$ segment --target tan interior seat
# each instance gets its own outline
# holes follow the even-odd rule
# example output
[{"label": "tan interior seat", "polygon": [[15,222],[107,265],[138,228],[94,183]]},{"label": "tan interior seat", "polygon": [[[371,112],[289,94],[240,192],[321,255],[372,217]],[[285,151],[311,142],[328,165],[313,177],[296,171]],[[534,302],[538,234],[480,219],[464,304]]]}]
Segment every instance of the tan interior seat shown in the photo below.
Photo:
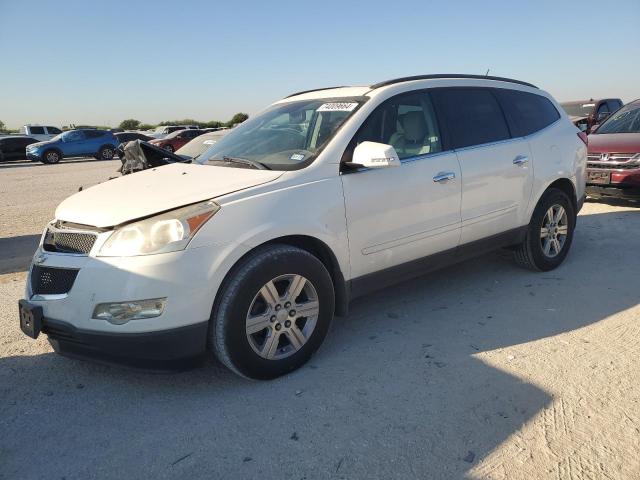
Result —
[{"label": "tan interior seat", "polygon": [[399,128],[391,137],[389,143],[394,147],[401,158],[407,158],[413,156],[423,155],[435,151],[439,151],[439,138],[433,134],[436,129],[427,125],[423,111],[410,111],[398,117]]}]

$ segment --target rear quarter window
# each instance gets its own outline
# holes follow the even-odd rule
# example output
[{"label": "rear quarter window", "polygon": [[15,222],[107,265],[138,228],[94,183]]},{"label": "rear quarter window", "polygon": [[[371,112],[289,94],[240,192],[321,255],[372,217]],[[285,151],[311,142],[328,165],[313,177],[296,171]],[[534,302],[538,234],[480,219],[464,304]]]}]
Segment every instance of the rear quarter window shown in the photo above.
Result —
[{"label": "rear quarter window", "polygon": [[497,89],[496,93],[510,122],[510,127],[514,137],[519,137],[529,135],[543,129],[556,121],[560,118],[560,114],[550,100],[540,95],[520,91],[503,89]]},{"label": "rear quarter window", "polygon": [[44,127],[31,126],[30,129],[31,134],[45,134],[45,130]]}]

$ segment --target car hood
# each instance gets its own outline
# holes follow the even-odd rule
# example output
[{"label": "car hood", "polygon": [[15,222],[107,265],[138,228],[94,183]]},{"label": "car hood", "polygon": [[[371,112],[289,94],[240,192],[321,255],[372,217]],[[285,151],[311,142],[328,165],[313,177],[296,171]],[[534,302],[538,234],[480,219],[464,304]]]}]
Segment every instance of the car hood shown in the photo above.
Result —
[{"label": "car hood", "polygon": [[30,147],[41,147],[49,145],[54,145],[58,143],[57,141],[47,140],[49,141],[43,141],[34,143],[27,145]]},{"label": "car hood", "polygon": [[104,228],[119,225],[130,221],[201,201],[214,198],[275,180],[282,175],[281,171],[260,170],[202,165],[180,164],[170,164],[107,181],[77,193],[63,201],[56,210],[56,219],[81,224]]},{"label": "car hood", "polygon": [[589,135],[588,140],[588,149],[589,153],[640,153],[640,133],[627,133],[605,134],[596,134],[598,133]]}]

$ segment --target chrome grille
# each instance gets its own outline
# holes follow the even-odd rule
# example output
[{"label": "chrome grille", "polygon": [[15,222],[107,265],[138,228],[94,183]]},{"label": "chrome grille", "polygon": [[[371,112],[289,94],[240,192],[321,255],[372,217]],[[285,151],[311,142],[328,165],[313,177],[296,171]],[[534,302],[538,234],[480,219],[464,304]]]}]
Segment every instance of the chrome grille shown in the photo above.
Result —
[{"label": "chrome grille", "polygon": [[588,161],[587,168],[592,169],[615,170],[621,170],[640,169],[640,157],[636,157],[638,153],[606,153],[602,154],[589,154],[587,159]]},{"label": "chrome grille", "polygon": [[96,234],[91,233],[69,232],[60,231],[49,228],[46,233],[43,242],[43,250],[53,252],[79,254],[87,254],[91,251],[96,239]]}]

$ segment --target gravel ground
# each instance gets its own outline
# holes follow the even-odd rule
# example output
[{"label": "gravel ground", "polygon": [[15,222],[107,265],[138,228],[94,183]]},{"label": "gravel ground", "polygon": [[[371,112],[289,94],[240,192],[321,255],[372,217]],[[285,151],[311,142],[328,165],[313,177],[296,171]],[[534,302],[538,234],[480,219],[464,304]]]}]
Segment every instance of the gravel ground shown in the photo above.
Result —
[{"label": "gravel ground", "polygon": [[640,478],[640,316],[638,280],[640,241],[640,209],[628,204],[587,203],[580,216],[573,250],[564,265],[554,272],[536,274],[516,268],[507,252],[493,253],[356,301],[347,317],[336,319],[323,347],[307,366],[284,378],[264,383],[242,380],[212,361],[200,369],[178,374],[146,374],[71,360],[54,354],[44,336],[33,342],[19,331],[16,302],[22,295],[26,267],[45,222],[52,218],[56,203],[71,193],[112,176],[119,163],[89,161],[47,166],[32,164],[0,165],[0,334],[0,479],[108,478],[443,479],[625,479]]}]

